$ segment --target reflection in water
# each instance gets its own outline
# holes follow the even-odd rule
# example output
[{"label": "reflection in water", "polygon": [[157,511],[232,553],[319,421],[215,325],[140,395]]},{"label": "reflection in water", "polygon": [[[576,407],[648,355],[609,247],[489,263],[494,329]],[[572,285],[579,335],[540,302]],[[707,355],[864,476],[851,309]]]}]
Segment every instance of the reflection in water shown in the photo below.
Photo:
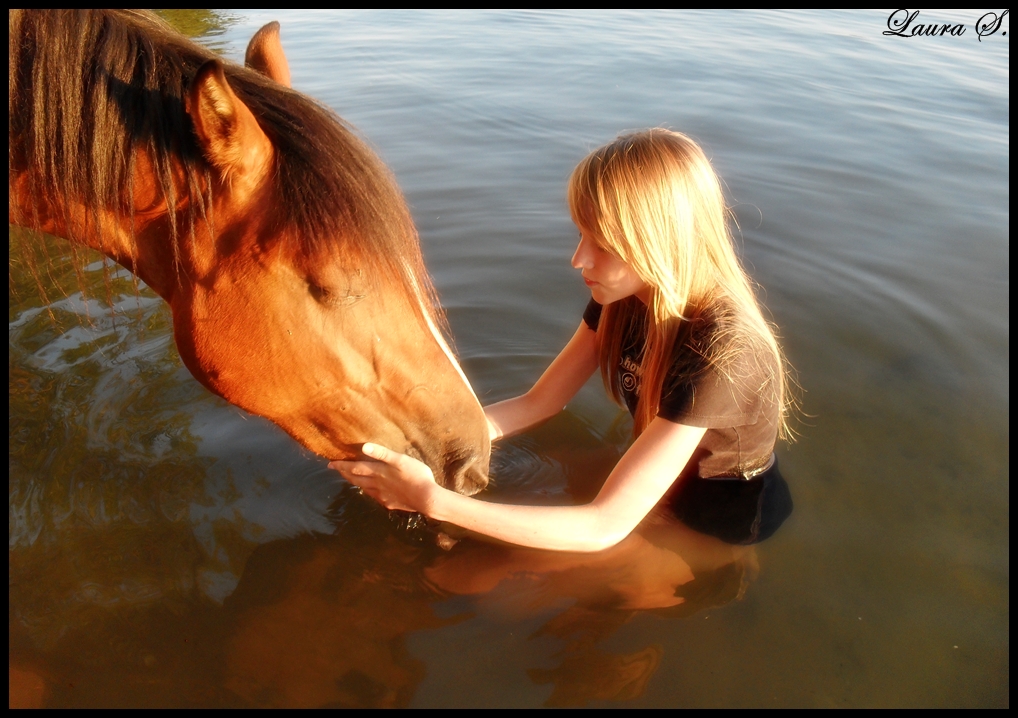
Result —
[{"label": "reflection in water", "polygon": [[264,707],[407,707],[426,673],[425,662],[408,654],[405,639],[414,632],[438,628],[470,618],[473,611],[460,608],[455,615],[440,619],[435,606],[443,596],[469,596],[477,610],[496,609],[517,621],[552,614],[532,637],[551,636],[564,644],[553,658],[560,663],[552,669],[532,668],[527,673],[536,684],[553,684],[548,706],[579,706],[593,700],[625,700],[639,697],[659,665],[664,648],[654,644],[632,653],[613,654],[598,645],[642,610],[678,617],[738,599],[757,570],[755,549],[728,545],[694,532],[667,518],[655,516],[619,546],[596,555],[559,554],[463,540],[446,555],[429,546],[396,540],[390,533],[379,545],[365,546],[345,531],[333,537],[303,537],[261,545],[252,554],[236,591],[223,605],[230,618],[225,648],[224,686],[249,705]]},{"label": "reflection in water", "polygon": [[[916,44],[882,37],[886,15],[672,13],[401,15],[248,12],[236,19],[206,10],[171,17],[186,33],[213,33],[235,60],[258,25],[280,19],[297,86],[342,112],[386,157],[407,193],[467,371],[485,404],[529,387],[577,324],[586,298],[567,261],[575,239],[561,192],[575,160],[622,129],[662,124],[691,132],[710,147],[737,205],[744,250],[804,383],[809,420],[802,442],[782,456],[799,506],[792,520],[759,549],[769,580],[723,612],[682,617],[736,599],[755,574],[756,553],[700,554],[649,523],[634,540],[627,561],[547,563],[549,557],[464,540],[444,554],[422,540],[408,548],[386,514],[346,490],[275,428],[222,406],[180,368],[162,303],[87,252],[72,263],[68,243],[45,237],[23,253],[20,232],[11,231],[9,251],[9,680],[12,705],[91,706],[420,705],[579,705],[641,697],[639,705],[1007,705],[1009,700],[1008,401],[1008,45],[970,36]],[[565,414],[499,449],[492,499],[556,503],[588,501],[626,441],[626,425],[605,429],[618,414],[592,382]],[[270,651],[318,672],[293,675]],[[245,651],[279,668],[268,676]],[[332,644],[366,658],[354,666]]]},{"label": "reflection in water", "polygon": [[[329,523],[298,477],[309,468],[303,454],[275,429],[243,417],[206,392],[183,368],[173,345],[169,313],[165,304],[123,271],[111,271],[93,255],[73,252],[67,242],[46,236],[34,237],[11,227],[9,354],[9,613],[11,701],[20,705],[111,706],[239,705],[237,697],[222,687],[220,661],[223,641],[221,600],[232,592],[256,543]],[[229,421],[242,423],[270,460],[250,450],[237,456],[237,442],[221,441],[210,455],[203,434],[230,429]],[[287,504],[286,520],[258,523],[259,515],[280,513],[280,495]],[[235,481],[231,466],[243,467],[259,464]],[[274,470],[288,462],[297,468],[277,478]]]},{"label": "reflection in water", "polygon": [[[12,703],[58,705],[180,705],[179,690],[165,679],[194,670],[167,671],[167,661],[178,646],[161,635],[193,633],[196,568],[208,562],[190,527],[190,507],[204,499],[210,458],[199,456],[199,439],[191,432],[194,404],[203,394],[181,368],[172,344],[168,314],[163,304],[122,272],[111,272],[87,252],[75,257],[66,242],[49,237],[30,238],[12,227],[9,317],[9,621]],[[105,297],[110,304],[82,297],[82,287],[89,297]]]},{"label": "reflection in water", "polygon": [[565,603],[569,607],[546,622],[532,637],[552,636],[565,642],[556,657],[561,663],[553,669],[532,668],[527,672],[537,684],[552,683],[554,688],[546,706],[581,706],[592,700],[627,700],[641,696],[660,662],[664,649],[659,645],[650,645],[636,652],[620,655],[604,651],[597,645],[643,610],[679,618],[740,598],[758,570],[755,548],[729,545],[690,530],[661,512],[649,517],[634,534],[615,547],[597,554],[565,554],[463,541],[425,571],[427,578],[439,589],[450,594],[475,596],[479,603],[494,604],[501,610],[525,615],[539,615]]},{"label": "reflection in water", "polygon": [[221,10],[199,9],[161,9],[153,11],[186,37],[200,39],[203,44],[217,52],[223,52],[226,46],[221,38],[226,31],[236,22],[236,18],[226,14]]},{"label": "reflection in water", "polygon": [[[406,650],[409,635],[470,619],[474,608],[491,606],[520,620],[541,617],[535,637],[547,636],[562,644],[550,669],[536,657],[526,673],[536,686],[553,685],[548,705],[582,705],[591,700],[627,700],[641,695],[660,664],[664,649],[657,644],[620,655],[600,645],[641,610],[687,613],[734,599],[753,573],[755,553],[706,539],[667,519],[654,518],[620,546],[596,556],[554,554],[462,540],[447,554],[434,546],[434,531],[409,526],[348,490],[335,491],[330,505],[303,506],[304,495],[271,495],[272,485],[292,480],[272,478],[264,461],[233,462],[208,454],[195,422],[202,410],[219,405],[183,371],[173,347],[166,307],[127,276],[91,261],[78,271],[65,243],[46,237],[34,250],[46,257],[47,304],[38,299],[31,271],[12,272],[10,335],[9,589],[12,705],[201,705],[398,707],[409,705],[427,673],[427,662]],[[511,440],[494,456],[495,498],[582,502],[592,497],[623,449],[629,426],[623,424],[602,435],[568,411],[529,435]],[[450,618],[436,608],[454,595],[469,601]],[[306,535],[314,510],[331,537]],[[91,297],[106,291],[113,307],[82,297],[81,282]],[[252,502],[268,491],[267,505],[259,509]],[[229,466],[243,467],[249,475],[235,477]]]},{"label": "reflection in water", "polygon": [[44,706],[46,687],[45,681],[39,674],[32,671],[16,667],[12,665],[9,669],[9,709],[28,708],[40,708]]},{"label": "reflection in water", "polygon": [[233,616],[231,635],[227,641],[225,686],[250,705],[261,707],[402,707],[407,705],[426,672],[423,662],[408,655],[403,641],[409,632],[443,626],[451,621],[436,617],[418,575],[421,550],[390,538],[382,547],[358,551],[340,537],[303,538],[261,546],[253,553],[238,588],[224,606]]}]

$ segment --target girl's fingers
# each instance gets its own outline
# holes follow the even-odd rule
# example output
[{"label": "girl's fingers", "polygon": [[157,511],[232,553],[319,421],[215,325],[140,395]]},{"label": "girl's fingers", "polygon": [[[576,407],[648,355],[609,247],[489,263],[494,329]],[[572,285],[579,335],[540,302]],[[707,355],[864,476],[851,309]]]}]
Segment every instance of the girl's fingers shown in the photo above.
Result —
[{"label": "girl's fingers", "polygon": [[378,461],[391,465],[396,463],[400,455],[395,453],[384,447],[373,443],[365,443],[362,447],[362,452],[367,456]]},{"label": "girl's fingers", "polygon": [[388,509],[393,510],[416,511],[412,507],[388,490],[391,478],[392,470],[399,472],[399,464],[407,457],[375,444],[366,444],[362,450],[371,460],[363,461],[336,460],[328,463],[328,467],[338,472],[348,482],[358,488],[362,493]]},{"label": "girl's fingers", "polygon": [[386,508],[392,510],[396,510],[413,511],[414,509],[404,503],[397,498],[389,495],[383,491],[383,488],[376,485],[372,482],[368,481],[363,483],[359,482],[354,484],[360,490],[362,494],[372,499]]},{"label": "girl's fingers", "polygon": [[385,475],[406,480],[413,480],[425,478],[434,481],[432,470],[420,460],[376,444],[367,443],[362,446],[362,452],[375,461],[393,470]]},{"label": "girl's fingers", "polygon": [[328,468],[336,471],[345,478],[348,476],[353,475],[351,462],[343,461],[333,461],[328,463]]},{"label": "girl's fingers", "polygon": [[367,476],[380,475],[377,470],[377,466],[372,466],[373,462],[343,461],[333,461],[328,464],[329,468],[337,471],[344,475],[362,476],[367,477]]},{"label": "girl's fingers", "polygon": [[329,467],[337,471],[343,479],[357,488],[363,493],[370,494],[376,490],[376,480],[380,477],[366,467],[359,467],[353,462],[330,462]]}]

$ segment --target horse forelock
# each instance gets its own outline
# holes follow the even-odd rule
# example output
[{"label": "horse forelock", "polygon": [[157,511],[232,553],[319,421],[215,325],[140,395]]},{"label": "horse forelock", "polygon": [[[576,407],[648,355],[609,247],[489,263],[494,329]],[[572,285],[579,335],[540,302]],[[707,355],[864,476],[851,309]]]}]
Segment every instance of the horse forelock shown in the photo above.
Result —
[{"label": "horse forelock", "polygon": [[[135,156],[141,150],[150,157],[157,187],[169,208],[185,207],[182,218],[169,211],[170,233],[179,270],[180,245],[201,222],[211,222],[212,169],[200,150],[184,100],[198,68],[217,55],[180,35],[151,12],[98,10],[14,11],[9,11],[9,183],[17,173],[28,175],[31,196],[56,198],[58,207],[70,199],[94,213],[111,210],[122,215],[134,212],[131,195]],[[369,276],[397,278],[405,291],[425,298],[416,305],[423,320],[444,326],[408,208],[393,176],[370,148],[332,110],[247,68],[223,61],[230,86],[251,111],[276,149],[271,223],[307,258],[340,256],[359,263]]]}]

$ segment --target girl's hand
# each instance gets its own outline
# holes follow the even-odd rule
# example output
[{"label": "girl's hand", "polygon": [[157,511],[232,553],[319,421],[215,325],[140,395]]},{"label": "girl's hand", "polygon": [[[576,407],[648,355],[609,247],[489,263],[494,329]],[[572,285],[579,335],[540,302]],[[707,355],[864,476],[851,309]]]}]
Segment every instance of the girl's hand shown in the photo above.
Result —
[{"label": "girl's hand", "polygon": [[388,509],[393,509],[417,512],[427,515],[433,493],[440,488],[435,481],[433,473],[427,465],[413,458],[378,445],[367,443],[362,448],[362,452],[372,460],[348,461],[334,461],[329,463],[329,468],[336,470],[349,482]]}]

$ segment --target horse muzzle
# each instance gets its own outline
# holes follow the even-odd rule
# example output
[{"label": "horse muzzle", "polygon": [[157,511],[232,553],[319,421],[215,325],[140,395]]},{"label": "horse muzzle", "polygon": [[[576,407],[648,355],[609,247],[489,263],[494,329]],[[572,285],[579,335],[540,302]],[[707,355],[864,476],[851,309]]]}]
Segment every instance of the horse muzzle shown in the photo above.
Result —
[{"label": "horse muzzle", "polygon": [[454,451],[447,454],[443,473],[444,481],[439,481],[444,487],[464,495],[473,495],[486,488],[489,480],[488,473],[488,454],[481,455],[473,451],[463,452]]}]

